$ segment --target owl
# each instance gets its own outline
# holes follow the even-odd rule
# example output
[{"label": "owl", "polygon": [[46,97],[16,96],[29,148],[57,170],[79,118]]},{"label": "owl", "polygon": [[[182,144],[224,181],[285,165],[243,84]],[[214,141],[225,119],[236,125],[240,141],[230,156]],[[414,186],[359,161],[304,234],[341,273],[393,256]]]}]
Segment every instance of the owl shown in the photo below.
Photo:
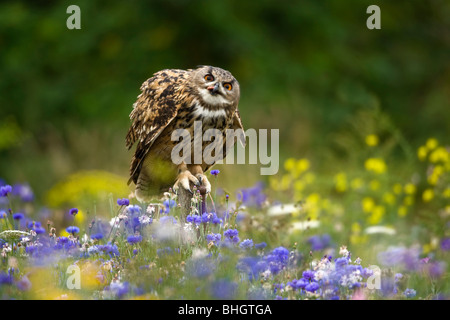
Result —
[{"label": "owl", "polygon": [[[238,105],[240,97],[240,85],[230,72],[217,67],[207,66],[200,66],[195,69],[182,70],[176,69],[168,69],[157,72],[141,85],[141,93],[138,97],[130,114],[131,124],[126,137],[126,145],[129,151],[134,144],[137,145],[131,161],[129,185],[133,181],[136,187],[135,192],[136,198],[142,202],[148,201],[159,192],[172,185],[174,189],[183,188],[191,192],[191,184],[198,186],[203,185],[207,192],[211,192],[211,185],[204,173],[215,164],[208,161],[194,161],[194,124],[201,123],[202,136],[208,129],[214,129],[222,134],[222,139],[213,139],[201,142],[202,151],[214,142],[221,144],[224,159],[230,146],[226,144],[227,139],[226,134],[228,128],[236,130],[241,133],[232,138],[232,146],[238,139],[245,146],[245,137],[244,130],[238,109]],[[191,150],[184,155],[183,161],[175,163],[172,158],[172,152],[178,141],[172,140],[172,133],[179,129],[187,130],[189,141],[183,141]]]}]

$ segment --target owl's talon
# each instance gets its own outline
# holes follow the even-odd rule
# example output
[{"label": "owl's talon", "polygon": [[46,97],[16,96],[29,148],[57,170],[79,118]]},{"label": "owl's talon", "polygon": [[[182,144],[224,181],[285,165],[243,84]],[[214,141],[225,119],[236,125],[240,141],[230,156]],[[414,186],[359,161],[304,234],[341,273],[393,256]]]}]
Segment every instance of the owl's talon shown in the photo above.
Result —
[{"label": "owl's talon", "polygon": [[200,183],[197,178],[188,171],[186,170],[179,174],[179,175],[173,187],[174,191],[175,190],[179,189],[180,186],[184,189],[188,191],[192,194],[193,194],[193,192],[190,188],[190,182],[199,187]]},{"label": "owl's talon", "polygon": [[201,173],[200,173],[196,175],[196,176],[198,180],[201,184],[202,185],[206,188],[206,193],[210,193],[211,191],[211,185],[209,181],[205,175]]}]

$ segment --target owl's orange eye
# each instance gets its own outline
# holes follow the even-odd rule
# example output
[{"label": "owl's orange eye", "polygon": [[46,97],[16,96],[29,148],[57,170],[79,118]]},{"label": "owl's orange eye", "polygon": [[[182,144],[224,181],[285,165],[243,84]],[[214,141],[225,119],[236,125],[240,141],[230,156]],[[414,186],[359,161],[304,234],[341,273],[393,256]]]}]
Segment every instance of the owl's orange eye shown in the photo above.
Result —
[{"label": "owl's orange eye", "polygon": [[223,85],[226,90],[231,91],[232,87],[233,86],[229,83],[226,83]]},{"label": "owl's orange eye", "polygon": [[214,81],[214,77],[210,74],[206,74],[208,75],[205,75],[204,79],[207,81]]}]

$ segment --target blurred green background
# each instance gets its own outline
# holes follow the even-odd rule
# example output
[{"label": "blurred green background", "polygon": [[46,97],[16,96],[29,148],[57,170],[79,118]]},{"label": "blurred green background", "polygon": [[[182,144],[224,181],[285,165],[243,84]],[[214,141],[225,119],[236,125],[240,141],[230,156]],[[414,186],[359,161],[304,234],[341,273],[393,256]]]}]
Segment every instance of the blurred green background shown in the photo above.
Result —
[{"label": "blurred green background", "polygon": [[[280,165],[289,157],[308,157],[318,170],[333,170],[337,164],[352,162],[367,134],[377,134],[384,143],[391,136],[396,141],[385,150],[401,166],[415,156],[416,148],[431,137],[441,140],[448,139],[450,119],[450,3],[444,0],[424,1],[245,1],[241,0],[221,1],[158,0],[152,1],[35,1],[3,1],[0,6],[0,176],[9,183],[28,182],[35,192],[37,201],[42,201],[47,191],[69,175],[84,170],[102,170],[127,178],[131,153],[125,149],[125,136],[130,123],[128,116],[138,94],[140,85],[156,71],[166,68],[188,69],[203,64],[218,66],[231,71],[241,84],[241,114],[245,128],[280,128]],[[227,174],[220,177],[227,188],[242,187],[260,179],[258,166],[235,166],[219,167]],[[381,30],[368,30],[366,7],[375,3],[381,7]],[[66,9],[72,3],[81,7],[81,30],[68,30]]]}]

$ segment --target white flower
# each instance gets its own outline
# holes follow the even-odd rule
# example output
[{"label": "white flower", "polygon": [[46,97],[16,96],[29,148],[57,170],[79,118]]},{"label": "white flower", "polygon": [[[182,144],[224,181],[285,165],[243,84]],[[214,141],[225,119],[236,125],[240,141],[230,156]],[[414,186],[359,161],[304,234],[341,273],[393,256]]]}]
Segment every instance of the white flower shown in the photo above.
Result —
[{"label": "white flower", "polygon": [[291,231],[295,230],[299,230],[301,231],[309,229],[311,229],[319,227],[320,223],[320,222],[316,220],[313,220],[309,221],[303,221],[293,222],[292,225]]},{"label": "white flower", "polygon": [[301,208],[299,205],[293,204],[282,204],[278,205],[275,205],[269,208],[268,211],[268,215],[271,216],[279,216],[288,215],[299,212]]},{"label": "white flower", "polygon": [[348,257],[349,255],[349,251],[348,251],[346,246],[341,246],[340,249],[339,254],[345,257]]},{"label": "white flower", "polygon": [[143,215],[139,217],[139,222],[143,225],[147,225],[151,223],[152,223],[152,219],[149,216]]},{"label": "white flower", "polygon": [[363,231],[367,234],[379,234],[394,235],[396,234],[396,230],[394,228],[383,226],[372,226],[367,228]]}]

